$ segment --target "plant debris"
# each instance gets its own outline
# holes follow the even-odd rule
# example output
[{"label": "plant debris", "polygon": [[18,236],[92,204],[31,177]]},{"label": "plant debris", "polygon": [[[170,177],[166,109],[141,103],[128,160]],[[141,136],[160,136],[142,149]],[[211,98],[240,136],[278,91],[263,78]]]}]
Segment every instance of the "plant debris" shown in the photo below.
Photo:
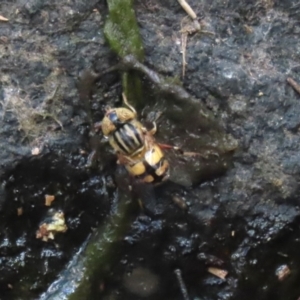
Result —
[{"label": "plant debris", "polygon": [[177,278],[180,288],[182,295],[184,300],[188,300],[190,299],[188,293],[186,286],[186,285],[183,280],[182,275],[182,273],[180,269],[176,269],[174,272]]},{"label": "plant debris", "polygon": [[45,221],[45,222],[40,225],[39,229],[36,233],[36,237],[37,239],[41,239],[46,242],[50,239],[54,240],[54,235],[58,232],[62,232],[62,233],[66,232],[67,228],[66,224],[65,223],[64,213],[61,211],[57,211],[59,212],[54,213],[52,217],[48,217]]},{"label": "plant debris", "polygon": [[20,206],[17,210],[17,215],[20,216],[23,214],[23,208],[21,207]]},{"label": "plant debris", "polygon": [[6,22],[10,20],[6,18],[1,15],[0,16],[0,21],[3,21]]},{"label": "plant debris", "polygon": [[279,281],[283,281],[284,280],[289,276],[291,272],[290,268],[286,265],[282,265],[278,267],[276,271],[276,274]]},{"label": "plant debris", "polygon": [[216,276],[217,277],[223,279],[224,281],[228,273],[228,271],[221,269],[213,267],[209,267],[208,270],[208,272]]},{"label": "plant debris", "polygon": [[293,87],[296,92],[300,94],[300,85],[294,80],[290,77],[288,77],[287,80],[288,83]]},{"label": "plant debris", "polygon": [[[196,14],[189,4],[184,0],[178,0],[179,3],[186,12],[193,20],[197,19],[197,15]],[[200,30],[200,27],[199,28]]]},{"label": "plant debris", "polygon": [[31,151],[31,153],[33,156],[41,154],[40,153],[40,148],[36,147],[34,147]]},{"label": "plant debris", "polygon": [[45,198],[45,206],[51,206],[52,202],[55,200],[55,196],[53,195],[47,195],[46,193]]}]

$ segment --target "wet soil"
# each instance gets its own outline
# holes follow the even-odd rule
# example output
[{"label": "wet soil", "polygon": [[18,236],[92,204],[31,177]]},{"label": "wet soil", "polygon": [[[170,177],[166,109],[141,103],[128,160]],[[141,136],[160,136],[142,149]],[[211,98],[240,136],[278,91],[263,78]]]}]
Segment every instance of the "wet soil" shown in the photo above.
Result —
[{"label": "wet soil", "polygon": [[[195,185],[183,187],[177,183],[169,183],[158,188],[155,199],[144,203],[144,209],[137,212],[109,271],[103,279],[93,279],[93,299],[259,299],[291,300],[300,298],[299,277],[299,186],[300,164],[299,153],[300,95],[285,81],[289,76],[300,83],[299,64],[299,22],[300,6],[291,1],[203,1],[189,0],[190,4],[197,13],[204,31],[212,33],[200,32],[187,36],[185,77],[182,77],[181,29],[188,21],[185,13],[176,1],[151,1],[135,1],[134,6],[145,51],[145,64],[174,83],[180,84],[214,115],[223,130],[237,140],[239,145],[232,159],[226,160],[226,168],[220,169],[210,168],[215,159],[202,159],[198,168],[208,170]],[[0,147],[0,175],[1,181],[0,214],[0,299],[38,299],[58,277],[89,235],[113,211],[118,200],[116,183],[114,179],[115,157],[101,137],[91,139],[91,124],[102,119],[106,105],[116,106],[121,104],[121,76],[116,72],[103,76],[96,85],[90,103],[81,103],[77,87],[80,75],[86,68],[101,72],[119,61],[106,42],[103,31],[107,10],[106,1],[63,1],[19,0],[0,2],[0,14],[10,20],[0,22]],[[171,105],[152,88],[152,83],[143,78],[151,93],[152,101],[138,111],[144,120],[150,111],[163,110],[159,123],[158,141],[177,144],[199,133],[183,109],[171,107],[179,114],[176,122],[168,115]],[[56,234],[54,241],[44,242],[36,238],[36,231],[51,209],[64,211],[68,232]],[[100,148],[96,168],[87,168],[88,155],[95,147]],[[207,271],[209,266],[228,271],[225,279],[218,278]],[[280,281],[276,271],[286,264],[292,273]],[[44,205],[46,194],[56,196],[51,208]],[[179,270],[189,298],[185,294],[174,270]],[[178,178],[195,170],[190,166]],[[213,141],[207,137],[207,148],[212,147]]]}]

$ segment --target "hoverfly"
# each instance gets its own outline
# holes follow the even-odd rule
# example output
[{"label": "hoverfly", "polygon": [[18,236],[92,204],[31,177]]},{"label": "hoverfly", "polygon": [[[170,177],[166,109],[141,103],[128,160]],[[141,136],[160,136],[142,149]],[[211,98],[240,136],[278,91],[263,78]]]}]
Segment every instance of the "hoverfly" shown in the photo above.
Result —
[{"label": "hoverfly", "polygon": [[[156,110],[164,113],[164,126],[160,127],[160,140],[167,141],[176,146],[167,145],[156,142],[154,136],[156,132],[156,123],[153,121],[153,128],[149,130],[138,120],[136,110],[128,103],[127,99],[123,96],[126,107],[108,108],[101,122],[94,125],[96,131],[101,128],[104,135],[108,140],[112,148],[117,155],[119,164],[124,166],[132,177],[143,183],[156,183],[165,182],[168,178],[173,182],[182,186],[189,186],[196,185],[208,179],[218,176],[226,171],[230,162],[233,151],[237,146],[235,142],[221,129],[204,114],[202,105],[193,100],[187,101],[188,93],[177,87],[176,91],[180,90],[179,97],[181,101],[169,102],[165,99],[156,103]],[[96,75],[85,74],[82,79],[80,92],[83,102],[87,103],[91,93],[90,86],[103,75],[111,71]],[[148,110],[148,116],[153,112],[153,107],[147,105],[142,111]],[[96,151],[95,149],[89,157],[87,165],[90,165]],[[173,96],[173,90],[172,85],[168,85]],[[94,149],[94,137],[90,141]],[[162,152],[167,149],[176,150],[174,151]],[[154,80],[159,76],[155,72]],[[98,137],[95,143],[98,148]],[[149,71],[146,75],[154,73]],[[186,149],[191,152],[181,150]]]},{"label": "hoverfly", "polygon": [[124,93],[123,98],[125,104],[128,108],[123,107],[117,108],[108,108],[102,121],[101,126],[103,134],[108,140],[118,157],[118,163],[124,165],[130,175],[139,180],[146,183],[159,183],[165,180],[169,177],[169,164],[160,146],[155,140],[154,135],[156,132],[156,125],[154,121],[152,130],[147,130],[142,123],[137,120],[137,112],[128,102]]}]

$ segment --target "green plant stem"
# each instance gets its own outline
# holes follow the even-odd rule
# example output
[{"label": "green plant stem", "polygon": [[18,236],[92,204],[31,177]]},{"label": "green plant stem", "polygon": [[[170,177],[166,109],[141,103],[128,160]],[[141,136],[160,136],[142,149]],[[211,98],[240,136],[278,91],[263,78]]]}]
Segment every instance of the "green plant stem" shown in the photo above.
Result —
[{"label": "green plant stem", "polygon": [[[109,10],[109,14],[104,27],[104,33],[111,48],[120,58],[124,58],[127,55],[134,55],[141,63],[144,59],[144,51],[141,37],[133,8],[133,0],[107,0]],[[122,80],[123,90],[131,104],[138,109],[142,107],[143,105],[142,82],[136,71],[126,71],[122,73]]]}]

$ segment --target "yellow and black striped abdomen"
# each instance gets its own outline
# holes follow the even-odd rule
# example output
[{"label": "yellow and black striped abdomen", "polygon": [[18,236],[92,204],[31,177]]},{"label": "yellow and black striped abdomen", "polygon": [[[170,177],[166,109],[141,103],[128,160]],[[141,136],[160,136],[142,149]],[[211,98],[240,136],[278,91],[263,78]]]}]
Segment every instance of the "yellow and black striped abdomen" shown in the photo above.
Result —
[{"label": "yellow and black striped abdomen", "polygon": [[141,128],[129,122],[127,123],[126,123],[121,126],[111,134],[109,138],[109,142],[116,152],[121,153],[128,156],[133,156],[141,152],[144,147],[144,135]]},{"label": "yellow and black striped abdomen", "polygon": [[125,166],[129,173],[138,179],[142,180],[143,182],[154,183],[158,183],[168,178],[169,174],[169,166],[168,162],[164,156],[163,152],[157,144],[153,144],[149,150],[145,152],[143,157],[139,160],[137,160],[132,163]]}]

